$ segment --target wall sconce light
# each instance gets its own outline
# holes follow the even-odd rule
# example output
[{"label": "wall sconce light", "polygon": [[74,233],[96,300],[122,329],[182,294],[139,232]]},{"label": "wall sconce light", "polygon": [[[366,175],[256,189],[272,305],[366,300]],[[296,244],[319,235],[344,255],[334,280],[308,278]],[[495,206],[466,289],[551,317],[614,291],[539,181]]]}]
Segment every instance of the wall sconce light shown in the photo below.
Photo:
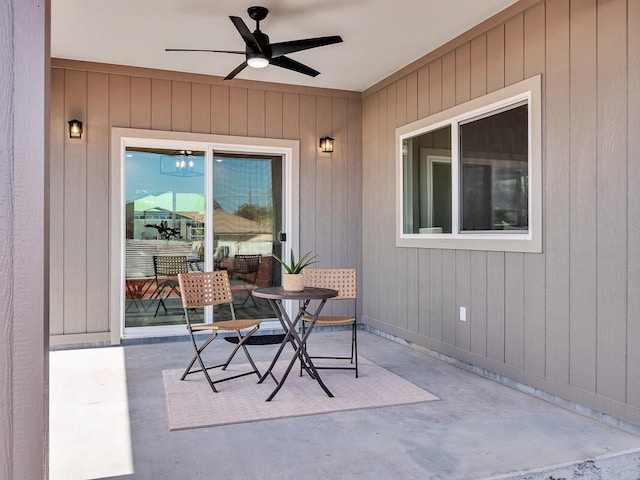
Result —
[{"label": "wall sconce light", "polygon": [[83,130],[83,126],[82,122],[76,119],[75,119],[68,121],[69,129],[69,138],[74,139],[80,139],[82,136]]},{"label": "wall sconce light", "polygon": [[319,144],[322,151],[326,153],[330,153],[334,151],[334,138],[330,137],[322,137]]}]

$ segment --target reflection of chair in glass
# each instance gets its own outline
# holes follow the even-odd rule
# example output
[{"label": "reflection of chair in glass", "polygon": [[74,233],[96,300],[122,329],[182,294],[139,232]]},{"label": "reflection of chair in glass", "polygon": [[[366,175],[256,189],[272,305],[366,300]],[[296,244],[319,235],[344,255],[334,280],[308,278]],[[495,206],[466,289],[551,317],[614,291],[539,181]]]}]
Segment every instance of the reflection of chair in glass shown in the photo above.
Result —
[{"label": "reflection of chair in glass", "polygon": [[240,281],[239,285],[247,292],[247,294],[243,301],[238,307],[243,307],[250,298],[256,308],[257,305],[251,293],[252,290],[257,287],[257,277],[262,257],[262,255],[256,254],[252,255],[235,255],[230,273],[232,281],[236,280],[236,286]]},{"label": "reflection of chair in glass", "polygon": [[187,259],[188,261],[189,271],[203,271],[204,259],[204,248],[201,242],[192,242],[193,250],[190,255]]},{"label": "reflection of chair in glass", "polygon": [[[255,373],[260,379],[260,374],[245,345],[246,341],[259,329],[261,320],[236,320],[231,290],[227,272],[223,270],[204,272],[182,273],[178,275],[182,300],[188,331],[194,350],[194,355],[180,380],[184,380],[188,374],[203,372],[213,391],[218,392],[213,384]],[[217,336],[218,332],[235,332],[238,338],[238,343],[225,363],[206,367],[201,355],[203,351]],[[228,304],[231,310],[231,320],[215,322],[211,324],[192,324],[189,315],[190,310],[207,306],[214,306]],[[216,368],[226,369],[240,348],[243,349],[252,368],[250,371],[213,381],[207,371]],[[198,346],[194,332],[209,331],[212,335]],[[197,360],[201,368],[191,370]],[[242,336],[242,331],[249,331]]]},{"label": "reflection of chair in glass", "polygon": [[[317,320],[316,325],[334,326],[341,325],[351,325],[351,356],[311,356],[311,358],[349,360],[352,366],[345,367],[339,366],[321,366],[315,365],[316,369],[330,369],[355,370],[356,379],[358,375],[357,342],[356,302],[357,292],[357,278],[356,269],[350,268],[305,268],[303,271],[306,287],[328,288],[338,291],[338,295],[329,299],[329,301],[350,300],[352,304],[352,313],[344,315],[321,315]],[[306,324],[312,320],[306,315],[301,323],[303,335],[306,329]]]},{"label": "reflection of chair in glass", "polygon": [[165,314],[169,314],[164,300],[174,293],[180,296],[179,288],[179,284],[176,278],[179,273],[188,273],[188,264],[186,256],[153,256],[155,278],[156,284],[156,289],[151,299],[160,299],[155,312],[154,319],[157,315],[161,305],[163,307]]},{"label": "reflection of chair in glass", "polygon": [[215,250],[214,255],[214,270],[226,269],[227,268],[222,266],[222,262],[226,260],[229,256],[229,247],[225,245],[218,245]]}]

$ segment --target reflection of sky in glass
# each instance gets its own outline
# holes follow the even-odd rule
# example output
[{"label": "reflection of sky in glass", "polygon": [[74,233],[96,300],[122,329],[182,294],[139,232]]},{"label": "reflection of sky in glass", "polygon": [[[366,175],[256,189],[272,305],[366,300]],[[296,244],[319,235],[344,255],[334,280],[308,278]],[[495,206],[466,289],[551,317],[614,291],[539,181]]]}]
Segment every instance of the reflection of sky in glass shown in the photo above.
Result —
[{"label": "reflection of sky in glass", "polygon": [[225,211],[232,212],[236,211],[239,206],[245,204],[250,204],[267,207],[272,207],[271,172],[271,160],[258,158],[240,158],[220,157],[216,156],[214,163],[214,199]]},{"label": "reflection of sky in glass", "polygon": [[[205,188],[204,176],[205,166],[204,152],[195,152],[187,158],[195,163],[190,176],[178,174],[175,164],[176,158],[168,153],[164,154],[127,150],[125,166],[125,202],[128,203],[151,195],[156,196],[169,192],[177,194],[184,193],[192,193],[204,196]],[[214,200],[226,211],[233,213],[239,206],[247,203],[268,207],[272,207],[272,172],[270,159],[255,158],[214,157]]]},{"label": "reflection of sky in glass", "polygon": [[161,166],[163,172],[176,173],[175,160],[171,155],[127,150],[125,166],[125,197],[127,203],[151,195],[158,195],[166,192],[183,193],[196,193],[204,196],[204,152],[196,152],[190,157],[194,162],[193,172],[202,174],[195,176],[179,176],[161,172]]}]

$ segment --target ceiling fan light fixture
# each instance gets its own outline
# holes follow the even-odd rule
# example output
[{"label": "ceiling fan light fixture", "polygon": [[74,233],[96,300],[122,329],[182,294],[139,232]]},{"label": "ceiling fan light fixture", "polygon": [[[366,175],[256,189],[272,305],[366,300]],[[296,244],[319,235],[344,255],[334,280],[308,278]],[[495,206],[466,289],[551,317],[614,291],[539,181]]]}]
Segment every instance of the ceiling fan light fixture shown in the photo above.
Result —
[{"label": "ceiling fan light fixture", "polygon": [[247,59],[247,63],[250,67],[255,68],[264,68],[268,66],[270,61],[266,58],[262,56],[255,56]]}]

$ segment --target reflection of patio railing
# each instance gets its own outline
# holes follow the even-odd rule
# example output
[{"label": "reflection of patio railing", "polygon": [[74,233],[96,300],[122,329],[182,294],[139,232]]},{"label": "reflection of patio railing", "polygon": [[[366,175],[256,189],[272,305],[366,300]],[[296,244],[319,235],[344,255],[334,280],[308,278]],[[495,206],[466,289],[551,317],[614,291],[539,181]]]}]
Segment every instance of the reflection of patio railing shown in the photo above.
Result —
[{"label": "reflection of patio railing", "polygon": [[[179,315],[159,315],[154,318],[154,311],[157,306],[157,301],[153,298],[156,288],[153,261],[153,255],[170,256],[183,255],[189,258],[198,258],[199,252],[193,248],[192,242],[181,240],[137,240],[127,239],[125,247],[126,254],[125,265],[126,278],[125,297],[126,327],[177,324],[184,323],[178,296],[173,294],[163,300],[172,303],[172,312],[179,312]],[[244,302],[244,308],[238,308],[236,315],[240,318],[271,318],[273,312],[267,302],[263,300],[256,301],[255,306],[249,297],[251,288],[247,289],[245,285],[236,284],[235,279],[232,288],[236,302],[240,305]],[[251,278],[251,284],[258,286],[269,286],[273,284],[273,264],[271,256],[267,254],[262,257],[257,274]],[[234,256],[230,255],[219,262],[215,268],[232,270]],[[218,312],[217,320],[225,320],[225,313]],[[238,273],[238,277],[242,277],[244,273]],[[202,263],[199,268],[204,268]]]},{"label": "reflection of patio railing", "polygon": [[[127,282],[126,299],[140,299],[149,298],[153,291],[152,286],[155,280],[153,261],[153,255],[184,255],[190,258],[198,258],[199,251],[193,249],[193,244],[187,241],[177,240],[166,241],[162,240],[138,240],[126,239],[125,275]],[[259,270],[255,281],[258,286],[269,286],[273,284],[272,273],[272,260],[269,254],[262,257]],[[233,255],[222,260],[217,268],[231,269],[233,261]],[[203,262],[203,257],[198,259]]]},{"label": "reflection of patio railing", "polygon": [[192,243],[178,240],[126,240],[126,248],[125,271],[126,278],[137,278],[154,277],[153,255],[184,255],[188,257],[197,257],[197,252],[195,252]]},{"label": "reflection of patio railing", "polygon": [[154,255],[184,255],[188,257],[197,257],[197,252],[194,251],[192,243],[183,241],[175,240],[166,241],[162,240],[133,240],[127,239],[126,244],[125,273],[126,281],[126,289],[125,294],[127,300],[136,300],[149,299],[153,294],[155,280],[153,258]]}]

